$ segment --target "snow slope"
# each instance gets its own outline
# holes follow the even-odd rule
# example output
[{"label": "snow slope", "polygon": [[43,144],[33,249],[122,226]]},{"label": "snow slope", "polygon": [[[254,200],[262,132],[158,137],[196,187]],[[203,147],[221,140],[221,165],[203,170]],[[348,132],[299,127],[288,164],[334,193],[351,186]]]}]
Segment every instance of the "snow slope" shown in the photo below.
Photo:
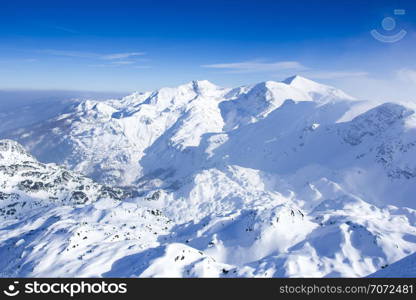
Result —
[{"label": "snow slope", "polygon": [[[15,217],[6,216],[0,225],[2,232],[1,253],[19,241],[26,256],[21,257],[9,251],[3,276],[41,276],[50,272],[59,276],[104,276],[247,277],[313,277],[366,276],[416,251],[416,131],[416,117],[413,108],[397,103],[380,104],[356,99],[335,88],[320,84],[299,76],[295,76],[281,82],[267,82],[230,89],[218,87],[207,81],[196,81],[174,88],[163,88],[155,92],[135,93],[120,100],[82,101],[54,117],[39,121],[34,125],[5,131],[0,135],[19,142],[42,162],[57,163],[64,167],[28,160],[40,170],[48,169],[45,186],[66,168],[77,172],[77,182],[86,181],[94,188],[91,195],[85,192],[88,201],[73,201],[70,196],[81,191],[79,183],[37,191],[22,189],[23,171],[14,168],[8,160],[0,161],[4,178],[2,193],[23,195],[29,202],[43,202],[36,214],[27,214],[23,207],[16,210]],[[42,255],[47,254],[60,263],[56,269],[48,269]],[[72,228],[61,236],[62,220],[70,220]],[[36,239],[24,244],[28,229],[36,232]],[[23,263],[32,266],[13,273],[11,266]],[[5,141],[15,147],[21,155],[31,157],[17,143]],[[79,240],[86,221],[88,238]],[[39,239],[48,240],[46,244],[37,245]],[[101,184],[119,186],[123,188],[105,187]],[[78,246],[72,250],[72,238]],[[83,177],[89,176],[101,185]],[[65,251],[73,251],[69,258]],[[75,255],[82,259],[69,259]]]},{"label": "snow slope", "polygon": [[369,277],[379,277],[386,278],[391,277],[395,278],[399,277],[401,278],[405,277],[416,278],[416,253],[413,254],[408,256],[388,266],[386,266],[382,269],[370,275]]}]

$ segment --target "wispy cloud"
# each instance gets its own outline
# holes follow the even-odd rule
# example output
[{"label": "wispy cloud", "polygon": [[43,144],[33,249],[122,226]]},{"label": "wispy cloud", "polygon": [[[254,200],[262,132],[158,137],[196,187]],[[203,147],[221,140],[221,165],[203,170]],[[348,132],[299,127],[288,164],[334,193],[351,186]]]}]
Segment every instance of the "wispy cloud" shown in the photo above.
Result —
[{"label": "wispy cloud", "polygon": [[115,61],[112,61],[111,64],[118,65],[132,65],[136,63],[136,61],[128,60],[119,60]]},{"label": "wispy cloud", "polygon": [[110,68],[126,66],[131,66],[131,68],[138,69],[150,69],[151,67],[152,66],[144,65],[137,65],[137,62],[133,61],[115,61],[110,63],[92,64],[88,65],[89,67],[104,68]]},{"label": "wispy cloud", "polygon": [[141,56],[145,55],[145,53],[143,52],[129,52],[127,53],[117,53],[105,55],[101,56],[101,59],[110,60],[120,59],[124,59],[132,57]]},{"label": "wispy cloud", "polygon": [[[135,57],[146,55],[144,52],[125,52],[105,54],[96,53],[92,52],[78,51],[66,50],[46,49],[38,51],[38,52],[49,55],[66,57],[91,60],[92,62],[96,62],[89,65],[89,66],[94,67],[127,66],[129,65],[134,66],[141,62],[145,59],[140,59]],[[136,67],[141,67],[140,65]]]},{"label": "wispy cloud", "polygon": [[139,56],[145,55],[145,53],[143,52],[128,52],[118,53],[102,54],[90,52],[79,51],[65,50],[46,49],[39,52],[50,55],[59,56],[71,57],[78,58],[85,58],[105,60],[117,60],[129,58]]},{"label": "wispy cloud", "polygon": [[56,56],[72,57],[77,58],[99,58],[100,55],[99,55],[95,53],[79,51],[64,50],[46,49],[44,50],[40,50],[39,52],[44,54]]},{"label": "wispy cloud", "polygon": [[360,71],[312,71],[310,72],[305,72],[304,75],[315,79],[333,79],[344,78],[359,77],[363,77],[368,76],[368,72]]},{"label": "wispy cloud", "polygon": [[274,62],[252,61],[242,61],[244,62],[221,63],[215,64],[201,65],[201,67],[205,68],[220,69],[225,70],[229,72],[236,73],[241,73],[262,72],[271,71],[294,70],[303,70],[308,69],[300,63],[296,61],[280,61]]},{"label": "wispy cloud", "polygon": [[135,65],[134,68],[139,69],[151,69],[152,67],[151,66],[141,65]]},{"label": "wispy cloud", "polygon": [[21,59],[12,59],[4,60],[0,60],[0,63],[33,63],[38,61],[38,59],[32,58],[23,58]]},{"label": "wispy cloud", "polygon": [[404,68],[397,71],[396,70],[396,74],[399,80],[410,83],[416,83],[416,70],[408,69],[409,68]]},{"label": "wispy cloud", "polygon": [[317,71],[313,70],[305,66],[301,63],[297,61],[277,61],[273,62],[257,61],[243,61],[241,62],[223,63],[215,64],[201,65],[201,67],[207,68],[224,70],[228,73],[243,73],[266,72],[277,72],[282,71],[299,73],[311,78],[320,79],[334,79],[338,78],[361,77],[367,76],[369,73],[362,71]]}]

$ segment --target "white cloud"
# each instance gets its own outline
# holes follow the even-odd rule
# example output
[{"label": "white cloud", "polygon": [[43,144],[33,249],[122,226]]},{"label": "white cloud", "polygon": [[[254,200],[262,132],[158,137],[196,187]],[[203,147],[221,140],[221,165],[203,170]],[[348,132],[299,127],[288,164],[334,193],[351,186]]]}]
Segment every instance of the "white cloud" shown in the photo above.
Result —
[{"label": "white cloud", "polygon": [[416,70],[414,70],[405,68],[397,71],[396,74],[399,80],[410,83],[416,83]]},{"label": "white cloud", "polygon": [[136,61],[128,60],[119,60],[115,61],[112,61],[111,64],[118,65],[131,65],[136,63]]},{"label": "white cloud", "polygon": [[88,66],[95,67],[107,67],[126,66],[130,65],[133,66],[138,63],[144,60],[136,58],[137,56],[141,56],[146,54],[143,52],[126,52],[120,53],[102,54],[90,52],[61,50],[48,49],[39,51],[39,52],[50,55],[68,57],[76,58],[89,59],[93,61],[106,61],[101,63],[92,64]]},{"label": "white cloud", "polygon": [[134,68],[139,69],[151,69],[152,67],[151,66],[141,65],[138,65],[134,66]]},{"label": "white cloud", "polygon": [[149,69],[153,67],[146,65],[137,65],[135,61],[114,61],[110,63],[92,64],[88,65],[89,67],[104,68],[112,68],[124,66],[131,66],[132,68],[139,69]]},{"label": "white cloud", "polygon": [[131,52],[127,53],[117,53],[105,55],[101,56],[102,59],[109,60],[120,59],[124,59],[132,57],[145,55],[145,53],[143,52]]},{"label": "white cloud", "polygon": [[23,59],[23,62],[30,62],[28,63],[33,62],[37,62],[38,60],[39,59],[31,58],[26,58],[28,59]]},{"label": "white cloud", "polygon": [[131,52],[117,53],[105,54],[101,54],[90,52],[79,51],[46,49],[41,51],[43,53],[51,55],[60,56],[80,58],[87,58],[105,60],[117,60],[129,58],[137,56],[141,56],[146,54],[143,52]]},{"label": "white cloud", "polygon": [[31,63],[36,62],[39,60],[35,58],[23,58],[21,59],[14,59],[4,60],[0,60],[1,65],[2,64],[9,63]]},{"label": "white cloud", "polygon": [[207,68],[227,70],[231,72],[243,73],[258,72],[274,71],[289,70],[305,70],[306,68],[300,63],[296,61],[282,61],[272,62],[250,61],[244,61],[242,62],[223,63],[215,64],[201,65],[201,67]]},{"label": "white cloud", "polygon": [[360,77],[364,77],[368,75],[368,72],[358,71],[317,71],[311,70],[303,65],[299,62],[295,61],[280,61],[274,62],[252,61],[245,61],[241,62],[226,63],[203,65],[200,67],[225,70],[229,73],[240,73],[263,72],[286,71],[295,71],[308,77],[319,79],[335,79],[339,78]]},{"label": "white cloud", "polygon": [[57,56],[75,57],[78,58],[96,58],[97,56],[97,54],[88,52],[79,51],[63,50],[47,49],[45,50],[41,50],[40,52],[45,54]]},{"label": "white cloud", "polygon": [[368,72],[358,71],[318,71],[314,72],[306,72],[305,75],[306,76],[317,79],[335,79],[340,78],[359,77],[363,77],[368,76]]}]

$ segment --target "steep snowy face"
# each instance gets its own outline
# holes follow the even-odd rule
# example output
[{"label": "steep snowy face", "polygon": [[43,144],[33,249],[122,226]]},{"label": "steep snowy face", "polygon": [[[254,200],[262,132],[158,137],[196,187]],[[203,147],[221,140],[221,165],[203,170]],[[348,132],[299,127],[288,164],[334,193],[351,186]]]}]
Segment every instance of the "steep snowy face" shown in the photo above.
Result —
[{"label": "steep snowy face", "polygon": [[314,101],[320,103],[324,103],[338,99],[355,100],[355,98],[336,88],[329,86],[321,84],[298,75],[287,78],[283,82],[291,87],[299,90],[303,92],[308,94]]},{"label": "steep snowy face", "polygon": [[340,184],[347,190],[374,204],[382,205],[391,204],[416,208],[412,195],[416,192],[415,162],[413,158],[416,154],[416,132],[414,111],[401,105],[388,103],[376,107],[347,122],[337,122],[338,118],[349,108],[351,102],[340,101],[321,105],[311,102],[287,103],[274,111],[267,118],[217,137],[211,136],[205,151],[210,159],[204,164],[220,164],[231,164],[278,174],[286,176],[286,181],[301,185],[318,180],[324,177]]},{"label": "steep snowy face", "polygon": [[340,100],[354,100],[354,98],[335,88],[321,84],[315,82],[300,76],[293,76],[281,82],[268,81],[251,86],[244,86],[233,90],[226,96],[230,101],[223,102],[220,107],[226,124],[225,130],[236,128],[242,125],[252,123],[267,116],[271,112],[282,105],[286,100],[301,101],[313,101],[320,104]]},{"label": "steep snowy face", "polygon": [[406,257],[398,261],[397,261],[390,265],[386,265],[380,270],[367,277],[394,278],[416,278],[416,253],[414,253]]}]

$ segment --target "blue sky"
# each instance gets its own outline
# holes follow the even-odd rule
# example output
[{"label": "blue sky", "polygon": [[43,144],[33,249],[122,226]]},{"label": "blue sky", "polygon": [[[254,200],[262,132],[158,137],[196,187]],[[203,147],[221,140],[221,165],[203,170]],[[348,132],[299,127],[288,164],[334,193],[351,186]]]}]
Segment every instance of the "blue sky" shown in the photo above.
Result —
[{"label": "blue sky", "polygon": [[[196,79],[207,79],[221,86],[233,86],[267,80],[281,80],[293,74],[300,74],[315,80],[337,86],[358,97],[387,99],[392,98],[416,100],[416,1],[365,1],[327,1],[317,0],[275,1],[259,0],[255,1],[233,0],[117,1],[22,1],[1,1],[0,8],[0,89],[33,89],[119,91],[149,90],[164,86],[173,86]],[[405,37],[394,43],[384,43],[372,37],[370,30],[376,30],[385,36],[393,36],[405,29]]]}]

